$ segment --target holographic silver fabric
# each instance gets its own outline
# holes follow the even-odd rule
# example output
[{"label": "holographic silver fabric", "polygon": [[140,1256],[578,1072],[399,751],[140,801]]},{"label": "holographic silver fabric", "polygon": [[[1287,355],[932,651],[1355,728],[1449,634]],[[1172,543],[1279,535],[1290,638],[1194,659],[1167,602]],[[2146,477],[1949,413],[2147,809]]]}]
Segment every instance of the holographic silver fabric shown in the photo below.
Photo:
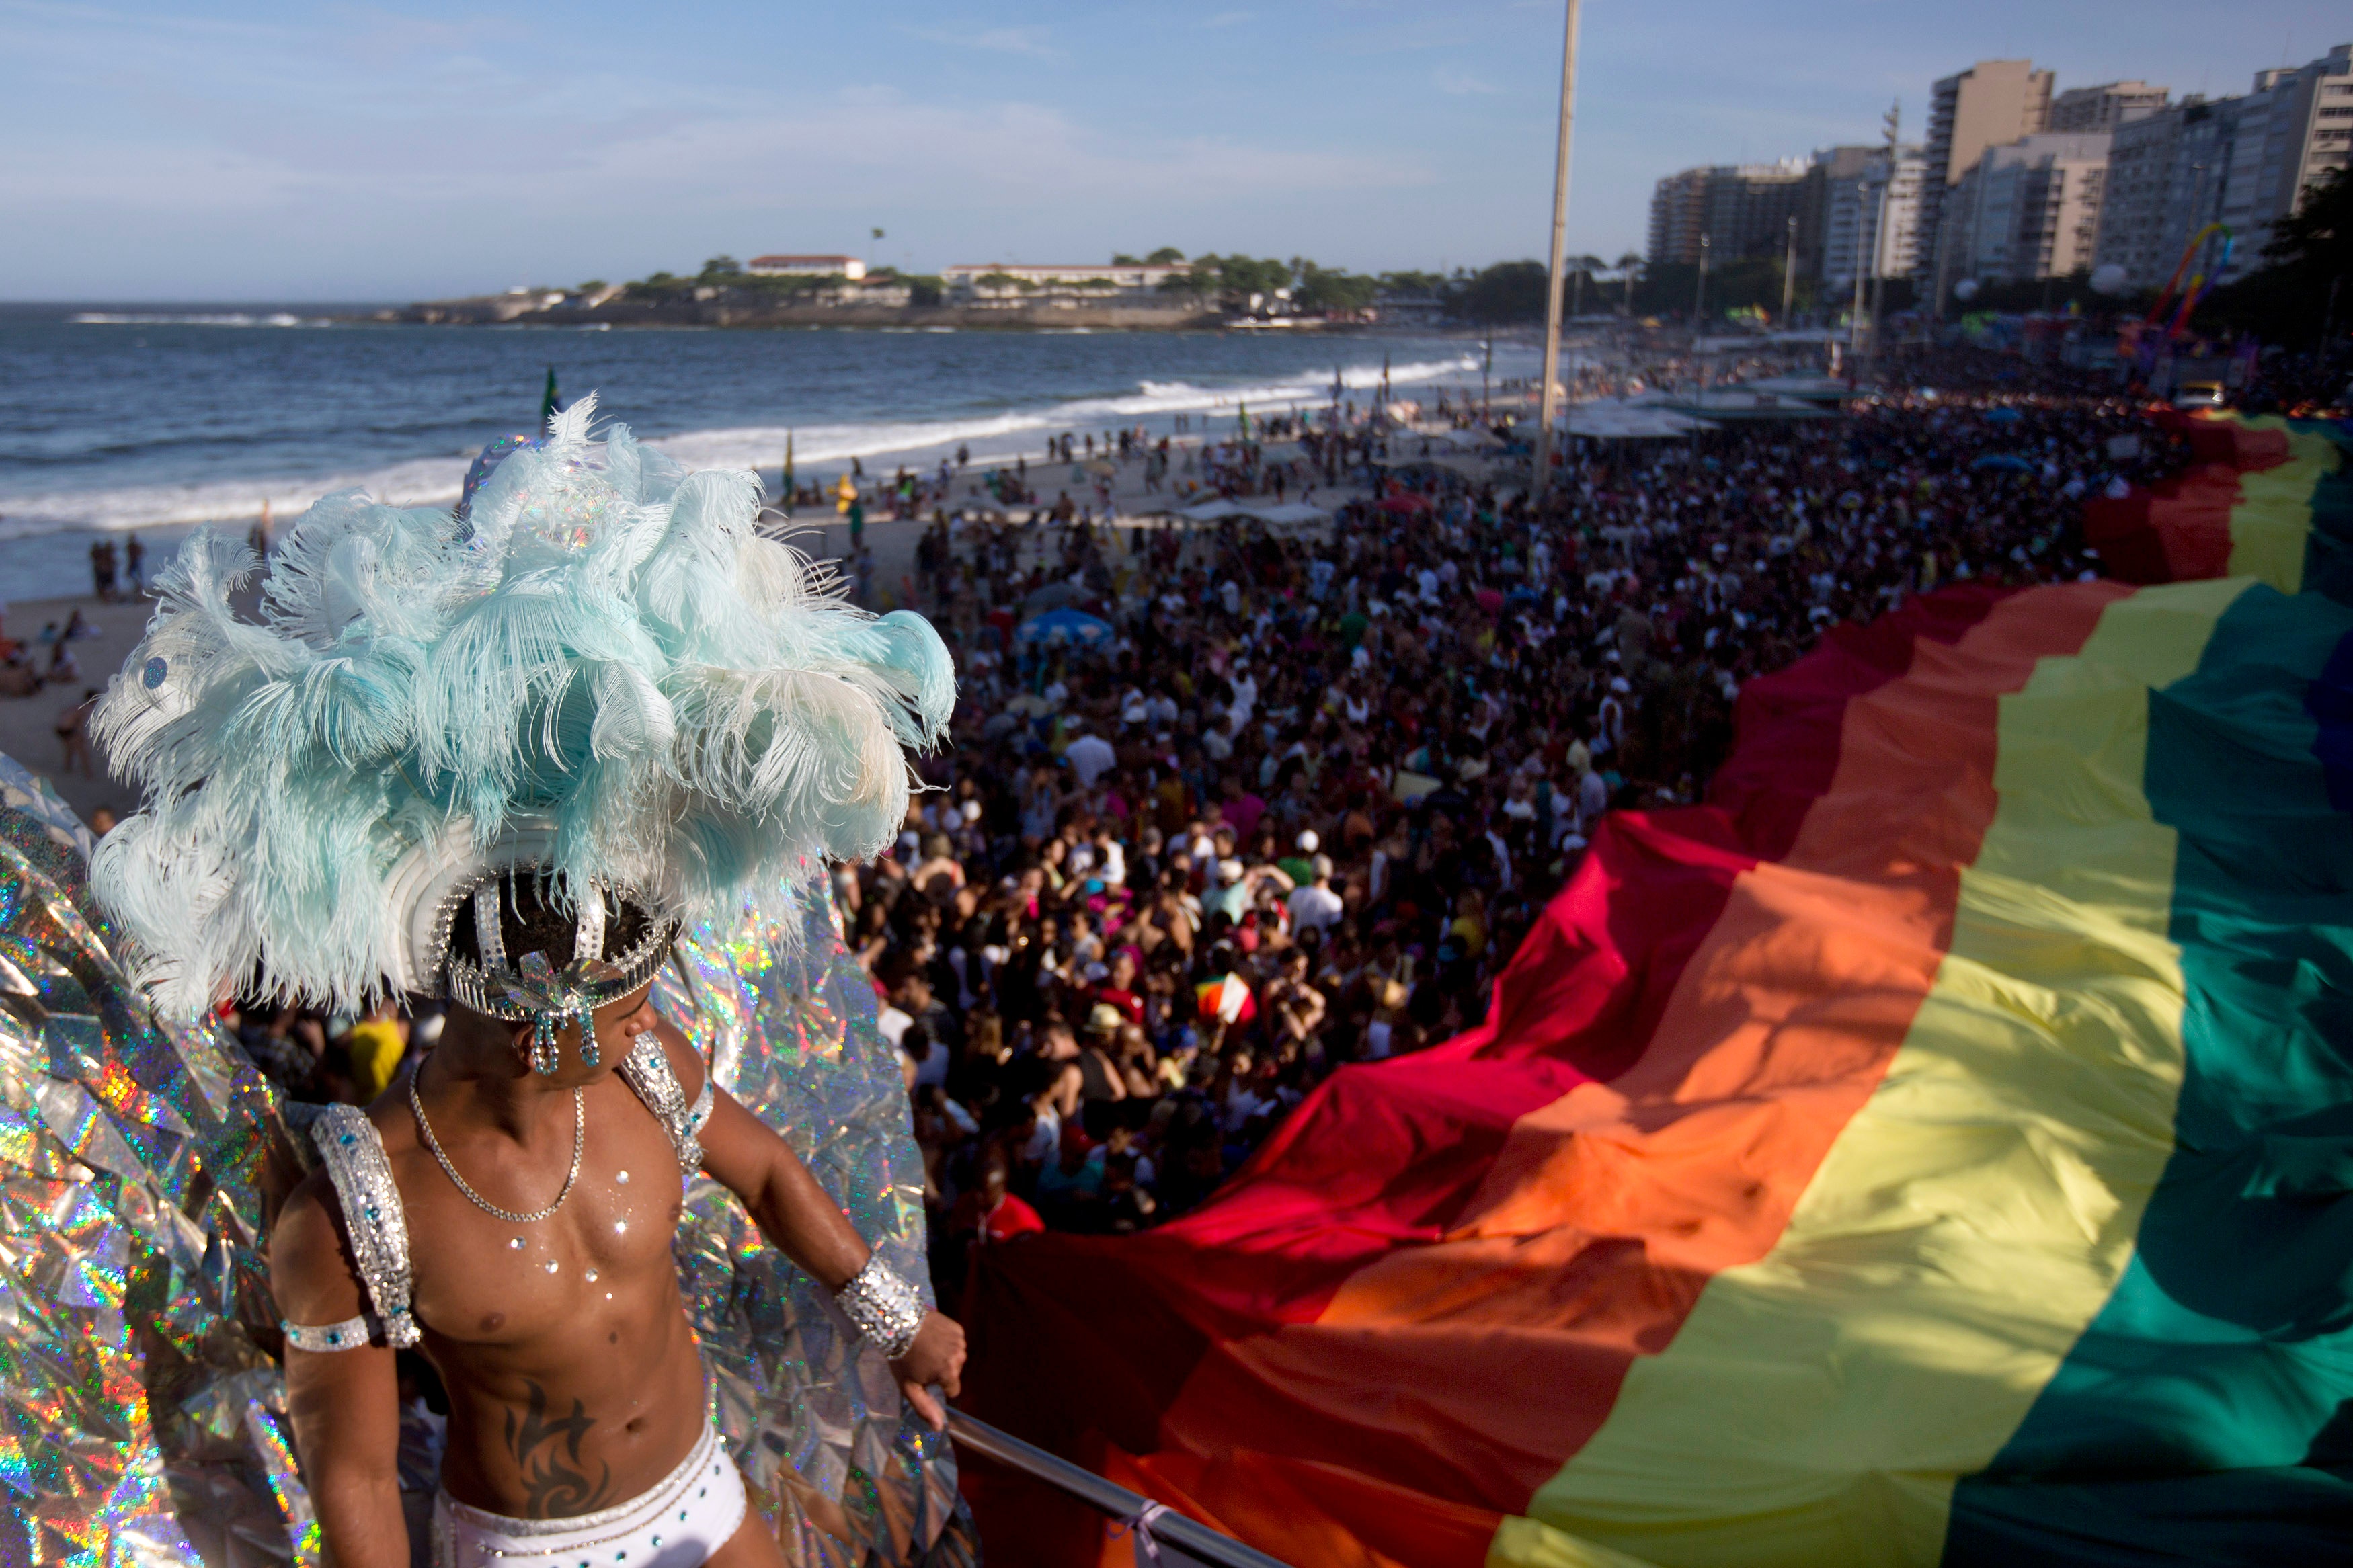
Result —
[{"label": "holographic silver fabric", "polygon": [[[678,1247],[688,1308],[714,1376],[717,1423],[744,1468],[756,1506],[776,1521],[787,1561],[814,1568],[921,1562],[940,1568],[978,1563],[970,1519],[958,1496],[951,1445],[908,1412],[882,1351],[858,1334],[826,1291],[767,1246],[733,1195],[702,1176],[691,1182]],[[896,1054],[879,1033],[873,987],[848,952],[819,868],[809,866],[807,881],[776,888],[751,902],[737,921],[690,928],[657,984],[656,1003],[702,1049],[719,1085],[786,1137],[885,1265],[931,1303],[921,1163]]]},{"label": "holographic silver fabric", "polygon": [[115,959],[116,936],[86,893],[90,837],[60,800],[13,762],[0,757],[0,1563],[96,1568],[318,1563],[319,1534],[290,1453],[265,1260],[264,1192],[290,1184],[293,1161],[272,1091],[238,1049],[206,1028],[160,1022],[134,996]]},{"label": "holographic silver fabric", "polygon": [[[123,978],[114,932],[87,895],[90,835],[47,787],[0,755],[0,1564],[9,1568],[319,1568],[321,1536],[290,1445],[265,1253],[268,1218],[302,1169],[288,1124],[311,1125],[317,1108],[283,1105],[238,1046],[207,1021],[160,1021]],[[945,1441],[908,1420],[881,1354],[855,1338],[822,1291],[766,1247],[731,1194],[696,1177],[678,1244],[682,1286],[714,1380],[721,1429],[796,1565],[976,1564]],[[875,1032],[873,994],[842,948],[821,892],[805,911],[781,888],[726,930],[694,932],[662,978],[664,1009],[719,1063],[718,1079],[786,1134],[893,1269],[928,1292],[918,1161],[894,1057]],[[398,1465],[414,1541],[423,1542],[438,1444],[420,1409],[404,1414]]]}]

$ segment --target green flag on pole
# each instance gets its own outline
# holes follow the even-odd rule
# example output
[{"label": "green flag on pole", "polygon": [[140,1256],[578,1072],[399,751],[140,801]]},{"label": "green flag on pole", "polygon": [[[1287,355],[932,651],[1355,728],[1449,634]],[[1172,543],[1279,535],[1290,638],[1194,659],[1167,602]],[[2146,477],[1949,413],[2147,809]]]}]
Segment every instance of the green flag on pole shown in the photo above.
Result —
[{"label": "green flag on pole", "polygon": [[1238,403],[1238,427],[1240,439],[1247,441],[1250,436],[1250,424],[1246,403]]},{"label": "green flag on pole", "polygon": [[546,377],[539,419],[539,429],[543,433],[550,419],[562,409],[556,374],[552,364],[547,367]]},{"label": "green flag on pole", "polygon": [[795,483],[794,441],[792,434],[788,429],[780,481],[780,505],[789,516],[793,501]]}]

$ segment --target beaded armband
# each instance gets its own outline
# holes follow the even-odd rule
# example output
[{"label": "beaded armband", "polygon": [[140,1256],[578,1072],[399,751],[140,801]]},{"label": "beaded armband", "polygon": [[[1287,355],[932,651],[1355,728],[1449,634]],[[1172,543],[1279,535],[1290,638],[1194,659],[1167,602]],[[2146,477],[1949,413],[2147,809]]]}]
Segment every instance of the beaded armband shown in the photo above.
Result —
[{"label": "beaded armband", "polygon": [[879,1255],[871,1255],[869,1260],[834,1297],[837,1303],[860,1334],[883,1351],[888,1359],[895,1360],[908,1352],[925,1317],[925,1308],[913,1289],[885,1266]]},{"label": "beaded armband", "polygon": [[311,1352],[328,1352],[356,1349],[385,1342],[382,1321],[372,1314],[364,1313],[339,1323],[319,1326],[298,1325],[287,1321],[280,1323],[288,1345]]}]

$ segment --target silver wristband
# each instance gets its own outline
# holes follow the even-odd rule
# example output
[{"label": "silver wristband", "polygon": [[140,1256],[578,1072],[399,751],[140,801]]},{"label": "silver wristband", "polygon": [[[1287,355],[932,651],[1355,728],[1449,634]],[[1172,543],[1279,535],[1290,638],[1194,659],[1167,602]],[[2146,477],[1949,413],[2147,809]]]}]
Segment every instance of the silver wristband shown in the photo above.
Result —
[{"label": "silver wristband", "polygon": [[911,1348],[927,1311],[913,1289],[884,1265],[878,1253],[873,1255],[851,1279],[836,1293],[835,1300],[854,1328],[893,1361],[904,1355]]}]

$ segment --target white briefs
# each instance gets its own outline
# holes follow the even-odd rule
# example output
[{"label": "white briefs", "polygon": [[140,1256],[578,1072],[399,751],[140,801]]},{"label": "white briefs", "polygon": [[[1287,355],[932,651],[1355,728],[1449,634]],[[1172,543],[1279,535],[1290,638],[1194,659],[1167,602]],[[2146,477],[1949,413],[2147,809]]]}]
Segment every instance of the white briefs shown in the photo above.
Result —
[{"label": "white briefs", "polygon": [[745,1515],[746,1497],[741,1476],[707,1422],[695,1447],[677,1469],[638,1498],[591,1514],[547,1520],[512,1519],[465,1505],[443,1491],[437,1494],[432,1528],[433,1568],[699,1568],[736,1532]]}]

